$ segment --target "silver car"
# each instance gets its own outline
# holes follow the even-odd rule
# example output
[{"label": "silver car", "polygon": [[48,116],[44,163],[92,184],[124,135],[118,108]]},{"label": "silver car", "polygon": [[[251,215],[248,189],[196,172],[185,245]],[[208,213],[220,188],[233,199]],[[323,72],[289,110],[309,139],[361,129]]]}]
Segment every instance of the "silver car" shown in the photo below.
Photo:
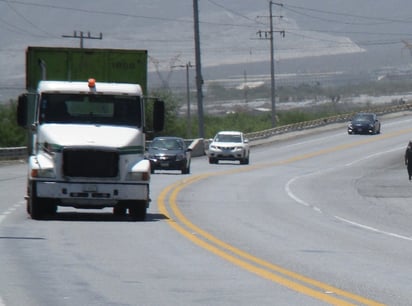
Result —
[{"label": "silver car", "polygon": [[211,141],[207,154],[209,159],[209,164],[215,164],[219,162],[219,160],[223,160],[238,161],[242,164],[249,164],[250,150],[248,140],[244,138],[243,133],[238,131],[219,131]]}]

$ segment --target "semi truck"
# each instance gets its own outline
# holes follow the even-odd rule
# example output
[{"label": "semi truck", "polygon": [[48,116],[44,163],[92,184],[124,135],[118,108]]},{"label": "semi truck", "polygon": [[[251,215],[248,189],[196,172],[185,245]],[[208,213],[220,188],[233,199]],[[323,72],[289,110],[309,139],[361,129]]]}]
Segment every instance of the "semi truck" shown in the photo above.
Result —
[{"label": "semi truck", "polygon": [[[155,98],[150,99],[145,93],[147,89],[147,50],[97,49],[40,47],[28,47],[26,51],[26,92],[18,97],[17,120],[19,125],[26,128],[28,132],[28,147],[27,212],[34,219],[42,219],[56,213],[59,206],[65,206],[83,209],[95,209],[112,208],[114,214],[122,216],[128,214],[132,220],[145,220],[150,201],[150,162],[144,158],[146,138],[145,134],[150,130],[155,132],[163,129],[164,119],[164,102]],[[147,125],[145,115],[151,109],[151,127]]]}]

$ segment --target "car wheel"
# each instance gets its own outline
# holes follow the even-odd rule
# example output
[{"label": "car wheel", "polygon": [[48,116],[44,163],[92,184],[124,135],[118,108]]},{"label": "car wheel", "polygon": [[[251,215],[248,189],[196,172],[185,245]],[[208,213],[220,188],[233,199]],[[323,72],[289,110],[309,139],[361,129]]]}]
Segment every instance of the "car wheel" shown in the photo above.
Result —
[{"label": "car wheel", "polygon": [[209,160],[209,164],[217,164],[218,163],[218,159],[210,157]]},{"label": "car wheel", "polygon": [[188,166],[185,165],[183,169],[182,167],[181,174],[189,174],[190,172],[190,165]]},{"label": "car wheel", "polygon": [[134,221],[143,221],[146,219],[147,211],[147,201],[142,200],[138,200],[136,201],[129,201],[129,203],[130,203],[128,208],[129,212],[129,214]]},{"label": "car wheel", "polygon": [[191,163],[189,160],[189,163],[186,169],[185,174],[190,174],[190,171]]}]

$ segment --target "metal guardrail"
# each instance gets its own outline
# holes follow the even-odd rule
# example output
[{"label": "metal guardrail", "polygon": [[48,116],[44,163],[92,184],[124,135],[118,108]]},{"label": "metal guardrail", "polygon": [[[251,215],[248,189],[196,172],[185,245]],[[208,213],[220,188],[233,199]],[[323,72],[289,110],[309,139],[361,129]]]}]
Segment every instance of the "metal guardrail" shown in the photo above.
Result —
[{"label": "metal guardrail", "polygon": [[[277,135],[289,132],[297,131],[305,129],[314,128],[334,123],[348,122],[358,111],[356,112],[348,113],[314,120],[301,122],[277,127],[261,131],[249,133],[245,134],[245,137],[251,141],[263,139]],[[361,111],[364,112],[372,112],[381,115],[412,110],[412,103],[403,103],[405,104],[393,105],[379,106],[375,107],[371,107]]]},{"label": "metal guardrail", "polygon": [[[248,133],[244,135],[251,141],[259,140],[286,133],[323,126],[334,123],[346,122],[350,120],[356,112],[344,114],[319,119],[281,126],[261,131]],[[366,112],[373,112],[379,115],[381,115],[412,110],[412,103],[406,103],[402,104],[371,107],[362,111]],[[6,160],[23,159],[27,157],[27,147],[12,147],[10,148],[0,148],[0,160]],[[204,142],[198,139],[196,143],[198,143],[203,153]],[[195,155],[202,155],[198,151]]]},{"label": "metal guardrail", "polygon": [[0,160],[7,160],[22,159],[27,157],[27,147],[10,147],[8,148],[0,148]]}]

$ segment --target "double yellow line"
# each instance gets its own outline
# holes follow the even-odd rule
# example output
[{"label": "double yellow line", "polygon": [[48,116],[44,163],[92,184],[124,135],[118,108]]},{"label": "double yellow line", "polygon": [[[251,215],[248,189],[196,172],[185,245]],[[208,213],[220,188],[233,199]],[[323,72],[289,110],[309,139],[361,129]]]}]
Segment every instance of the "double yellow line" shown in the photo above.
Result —
[{"label": "double yellow line", "polygon": [[[337,288],[293,272],[254,256],[235,247],[219,239],[190,222],[182,213],[178,208],[177,197],[180,191],[190,185],[198,181],[217,174],[213,173],[194,176],[189,179],[181,181],[169,186],[162,191],[158,198],[158,206],[161,213],[168,217],[168,221],[171,227],[188,239],[197,245],[214,254],[230,262],[239,267],[266,279],[276,283],[300,293],[333,305],[384,305],[382,304],[360,296]],[[175,219],[171,217],[172,213]]]},{"label": "double yellow line", "polygon": [[327,284],[296,273],[256,257],[229,244],[219,239],[195,225],[186,218],[178,207],[177,198],[179,193],[185,188],[199,181],[213,176],[230,174],[289,163],[321,155],[326,154],[372,142],[409,133],[412,129],[408,129],[369,138],[364,138],[359,141],[341,145],[303,155],[296,156],[286,160],[269,163],[243,167],[216,173],[209,173],[197,175],[191,177],[177,182],[165,188],[160,194],[157,200],[160,212],[167,217],[170,226],[182,235],[197,245],[214,254],[230,262],[239,267],[266,279],[300,293],[333,305],[371,305],[375,306],[384,304],[369,299],[340,289]]}]

